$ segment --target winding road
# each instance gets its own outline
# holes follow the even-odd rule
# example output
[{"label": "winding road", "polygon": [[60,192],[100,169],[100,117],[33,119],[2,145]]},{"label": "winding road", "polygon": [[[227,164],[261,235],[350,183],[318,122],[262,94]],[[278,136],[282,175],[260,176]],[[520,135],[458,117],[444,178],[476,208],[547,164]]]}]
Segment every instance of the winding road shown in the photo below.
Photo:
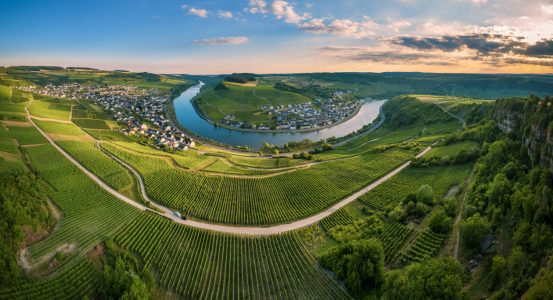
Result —
[{"label": "winding road", "polygon": [[378,123],[366,132],[363,133],[355,136],[351,138],[345,140],[338,143],[333,144],[334,147],[336,147],[344,144],[352,140],[370,133],[375,130],[379,128],[384,122],[385,120],[385,116],[382,109],[382,105],[381,107],[380,105],[379,112],[382,117],[379,123]]},{"label": "winding road", "polygon": [[462,121],[463,125],[463,127],[466,127],[466,125],[465,121],[461,118],[453,114],[440,105],[435,102],[433,102],[439,106],[446,112],[452,116],[456,118],[457,118]]},{"label": "winding road", "polygon": [[[276,234],[301,228],[316,223],[340,208],[355,200],[360,196],[368,192],[387,180],[408,166],[410,162],[405,163],[391,172],[352,195],[344,199],[325,211],[305,219],[281,225],[270,227],[238,227],[199,222],[192,220],[183,220],[174,215],[173,211],[166,207],[155,203],[148,198],[142,177],[136,170],[126,163],[109,153],[108,154],[114,159],[132,171],[138,180],[143,197],[153,205],[161,210],[171,219],[176,222],[193,227],[220,232],[242,235],[267,235]],[[27,109],[28,105],[25,109],[29,119],[32,124],[41,134],[47,138],[50,143],[68,159],[88,176],[104,189],[119,199],[141,210],[151,210],[151,209],[124,196],[111,188],[95,175],[89,171],[60,147],[33,122],[32,117]],[[423,151],[415,157],[421,157],[431,149],[431,145]],[[101,141],[97,141],[99,146]],[[33,102],[32,100],[29,105]]]}]

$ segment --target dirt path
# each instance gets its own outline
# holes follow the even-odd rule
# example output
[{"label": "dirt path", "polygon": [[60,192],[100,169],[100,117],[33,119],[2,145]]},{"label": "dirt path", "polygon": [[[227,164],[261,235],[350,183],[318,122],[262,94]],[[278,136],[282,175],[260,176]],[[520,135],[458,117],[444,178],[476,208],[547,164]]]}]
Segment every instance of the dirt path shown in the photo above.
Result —
[{"label": "dirt path", "polygon": [[272,106],[274,105],[267,99],[259,96],[255,94],[255,92],[259,83],[255,86],[255,87],[252,93],[255,96],[266,101]]},{"label": "dirt path", "polygon": [[[459,222],[461,218],[461,213],[464,205],[468,190],[472,181],[472,178],[474,170],[475,170],[476,164],[475,165],[471,171],[467,180],[468,185],[467,186],[466,190],[463,196],[462,202],[460,206],[460,210],[454,222],[454,226],[456,226]],[[459,247],[460,239],[459,228],[457,228],[456,233],[456,239],[454,253],[454,258],[458,260]]]},{"label": "dirt path", "polygon": [[43,118],[30,115],[26,108],[25,108],[28,114],[29,119],[34,119],[42,121],[51,121],[56,122],[65,123],[74,124],[70,121],[59,120],[48,118]]}]

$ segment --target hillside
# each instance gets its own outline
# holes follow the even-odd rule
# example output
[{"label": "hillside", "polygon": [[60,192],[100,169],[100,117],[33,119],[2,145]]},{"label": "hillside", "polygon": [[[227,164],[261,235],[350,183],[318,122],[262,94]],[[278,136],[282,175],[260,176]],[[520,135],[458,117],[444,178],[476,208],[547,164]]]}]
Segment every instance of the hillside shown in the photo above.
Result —
[{"label": "hillside", "polygon": [[[473,295],[496,299],[539,298],[550,282],[549,257],[553,244],[550,192],[553,182],[550,167],[549,133],[551,110],[550,97],[502,98],[492,102],[460,100],[423,101],[413,96],[400,96],[387,101],[381,109],[386,117],[382,127],[337,146],[289,157],[258,157],[251,153],[236,153],[199,145],[185,151],[174,149],[145,133],[125,134],[110,127],[131,128],[126,122],[110,126],[113,117],[96,100],[56,98],[0,86],[0,105],[18,109],[4,116],[0,132],[0,177],[3,187],[2,207],[7,221],[4,244],[0,299],[30,298],[40,292],[44,298],[119,298],[134,290],[147,297],[159,298],[169,294],[184,298],[241,298],[402,299],[406,297],[463,299]],[[247,93],[254,90],[274,101],[295,101],[263,80],[253,84],[223,83],[230,89],[208,92],[214,96],[231,97],[245,106],[260,105]],[[490,233],[495,242],[494,251],[482,253],[480,241]],[[467,127],[445,109],[463,111],[467,119]],[[17,218],[9,217],[20,203],[26,203]],[[159,77],[138,74],[148,81]],[[174,211],[187,217],[187,221],[175,216]],[[50,275],[49,280],[35,280]]]}]

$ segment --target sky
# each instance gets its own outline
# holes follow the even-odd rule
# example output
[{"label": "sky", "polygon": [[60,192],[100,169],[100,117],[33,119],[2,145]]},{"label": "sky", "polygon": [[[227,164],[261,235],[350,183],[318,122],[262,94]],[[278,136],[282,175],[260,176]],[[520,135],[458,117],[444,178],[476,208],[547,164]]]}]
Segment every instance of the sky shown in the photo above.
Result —
[{"label": "sky", "polygon": [[471,73],[553,73],[553,0],[392,0],[382,1],[326,0],[289,2],[280,0],[194,1],[153,0],[131,1],[55,1],[16,1],[0,0],[0,8],[4,20],[0,26],[0,66],[37,65],[72,67],[89,67],[107,70],[123,70],[178,74],[225,74],[237,72],[268,73],[334,72],[402,72]]}]

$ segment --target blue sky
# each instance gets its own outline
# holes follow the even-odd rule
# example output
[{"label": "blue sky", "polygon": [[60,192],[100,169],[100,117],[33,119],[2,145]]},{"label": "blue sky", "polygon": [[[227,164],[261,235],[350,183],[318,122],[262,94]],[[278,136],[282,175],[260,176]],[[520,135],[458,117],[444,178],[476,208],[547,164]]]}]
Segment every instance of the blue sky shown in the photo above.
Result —
[{"label": "blue sky", "polygon": [[230,1],[9,1],[0,1],[4,21],[0,29],[0,65],[43,65],[76,66],[164,73],[212,74],[238,72],[275,73],[299,72],[342,71],[374,72],[393,71],[515,73],[551,73],[553,64],[553,1],[477,0],[300,1],[296,2],[254,0]]}]

